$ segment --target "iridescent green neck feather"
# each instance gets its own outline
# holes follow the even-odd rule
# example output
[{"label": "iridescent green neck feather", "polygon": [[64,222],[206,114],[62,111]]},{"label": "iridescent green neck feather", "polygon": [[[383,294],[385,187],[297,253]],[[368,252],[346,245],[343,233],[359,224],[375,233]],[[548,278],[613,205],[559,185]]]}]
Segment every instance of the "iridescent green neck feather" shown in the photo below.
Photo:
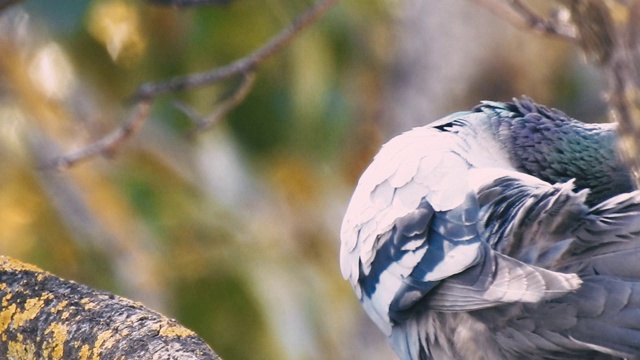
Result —
[{"label": "iridescent green neck feather", "polygon": [[498,137],[509,153],[512,161],[519,171],[529,174],[551,183],[564,182],[575,178],[576,190],[591,189],[587,200],[587,204],[594,204],[621,193],[633,191],[633,183],[630,173],[619,157],[616,150],[617,136],[615,128],[612,124],[586,124],[570,118],[562,112],[539,105],[526,98],[512,103],[485,103],[474,110],[484,112],[490,117],[492,126]]}]

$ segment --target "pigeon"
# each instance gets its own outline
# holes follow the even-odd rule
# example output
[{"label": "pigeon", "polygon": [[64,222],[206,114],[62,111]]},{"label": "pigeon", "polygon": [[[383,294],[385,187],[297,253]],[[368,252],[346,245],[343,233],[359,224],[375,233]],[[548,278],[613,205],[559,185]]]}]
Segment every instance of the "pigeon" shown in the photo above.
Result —
[{"label": "pigeon", "polygon": [[345,279],[349,281],[365,312],[386,336],[399,359],[640,359],[640,192],[636,190],[633,176],[618,154],[618,137],[615,124],[586,124],[524,96],[509,102],[484,101],[470,111],[454,113],[427,125],[410,130],[386,142],[360,178],[347,209],[341,228],[340,268]]}]

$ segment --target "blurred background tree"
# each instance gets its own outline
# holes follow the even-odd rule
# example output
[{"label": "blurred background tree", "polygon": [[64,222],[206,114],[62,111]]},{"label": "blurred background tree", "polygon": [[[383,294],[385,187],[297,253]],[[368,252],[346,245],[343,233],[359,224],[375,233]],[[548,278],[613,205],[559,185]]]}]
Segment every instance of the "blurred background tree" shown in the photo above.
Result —
[{"label": "blurred background tree", "polygon": [[[219,6],[181,8],[163,7],[136,0],[30,1],[5,9],[0,16],[0,235],[0,253],[33,263],[58,275],[131,298],[180,321],[203,337],[225,359],[393,359],[384,337],[365,316],[346,281],[340,275],[338,259],[340,221],[355,182],[381,143],[400,131],[429,122],[450,112],[469,109],[483,99],[504,100],[524,94],[587,121],[604,121],[606,105],[601,98],[603,79],[594,69],[584,64],[576,47],[557,38],[541,37],[513,27],[470,0],[345,0],[258,68],[252,90],[240,105],[209,130],[187,137],[194,125],[191,113],[207,116],[238,87],[243,79],[234,77],[215,85],[163,95],[152,103],[148,120],[136,135],[120,146],[114,159],[96,158],[60,172],[45,165],[54,157],[83,148],[121,125],[133,107],[128,101],[142,83],[213,69],[241,58],[263,45],[313,3],[309,0],[221,1]],[[551,0],[533,3],[542,14],[558,6]]]}]

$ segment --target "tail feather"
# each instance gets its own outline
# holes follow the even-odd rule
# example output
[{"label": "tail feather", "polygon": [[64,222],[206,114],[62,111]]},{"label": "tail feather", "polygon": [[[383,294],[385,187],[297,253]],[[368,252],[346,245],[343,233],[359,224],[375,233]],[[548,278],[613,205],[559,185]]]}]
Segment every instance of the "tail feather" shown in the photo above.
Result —
[{"label": "tail feather", "polygon": [[575,293],[562,298],[563,302],[569,303],[576,307],[576,324],[567,331],[570,338],[592,349],[618,356],[628,358],[636,358],[640,356],[640,281],[626,281],[611,277],[595,276],[587,279],[581,288]]},{"label": "tail feather", "polygon": [[[583,282],[578,290],[552,300],[518,306],[512,305],[500,308],[486,309],[476,315],[483,323],[494,324],[497,319],[508,319],[495,333],[495,339],[511,358],[535,358],[539,355],[543,358],[569,358],[573,359],[598,358],[640,358],[640,282],[623,280],[612,277],[600,276],[588,276],[582,278]],[[556,353],[559,357],[547,356]]]},{"label": "tail feather", "polygon": [[[640,190],[615,196],[591,208],[582,225],[575,232],[575,240],[564,254],[562,271],[578,273],[584,282],[577,291],[554,301],[554,305],[561,304],[575,311],[575,324],[566,330],[568,337],[578,345],[600,352],[624,358],[640,358]],[[541,311],[539,323],[541,327],[548,327],[553,317],[545,316]]]}]

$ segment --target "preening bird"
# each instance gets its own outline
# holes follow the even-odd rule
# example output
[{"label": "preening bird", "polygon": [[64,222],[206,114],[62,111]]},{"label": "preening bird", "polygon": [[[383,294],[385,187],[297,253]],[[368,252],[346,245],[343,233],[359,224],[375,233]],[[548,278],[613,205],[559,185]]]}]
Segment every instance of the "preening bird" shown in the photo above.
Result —
[{"label": "preening bird", "polygon": [[400,359],[591,359],[640,358],[640,195],[628,170],[617,154],[617,136],[614,124],[586,124],[523,97],[508,103],[484,101],[471,111],[457,113],[399,135],[385,144],[361,177],[346,212],[341,229],[341,269],[371,319],[387,336]]}]

